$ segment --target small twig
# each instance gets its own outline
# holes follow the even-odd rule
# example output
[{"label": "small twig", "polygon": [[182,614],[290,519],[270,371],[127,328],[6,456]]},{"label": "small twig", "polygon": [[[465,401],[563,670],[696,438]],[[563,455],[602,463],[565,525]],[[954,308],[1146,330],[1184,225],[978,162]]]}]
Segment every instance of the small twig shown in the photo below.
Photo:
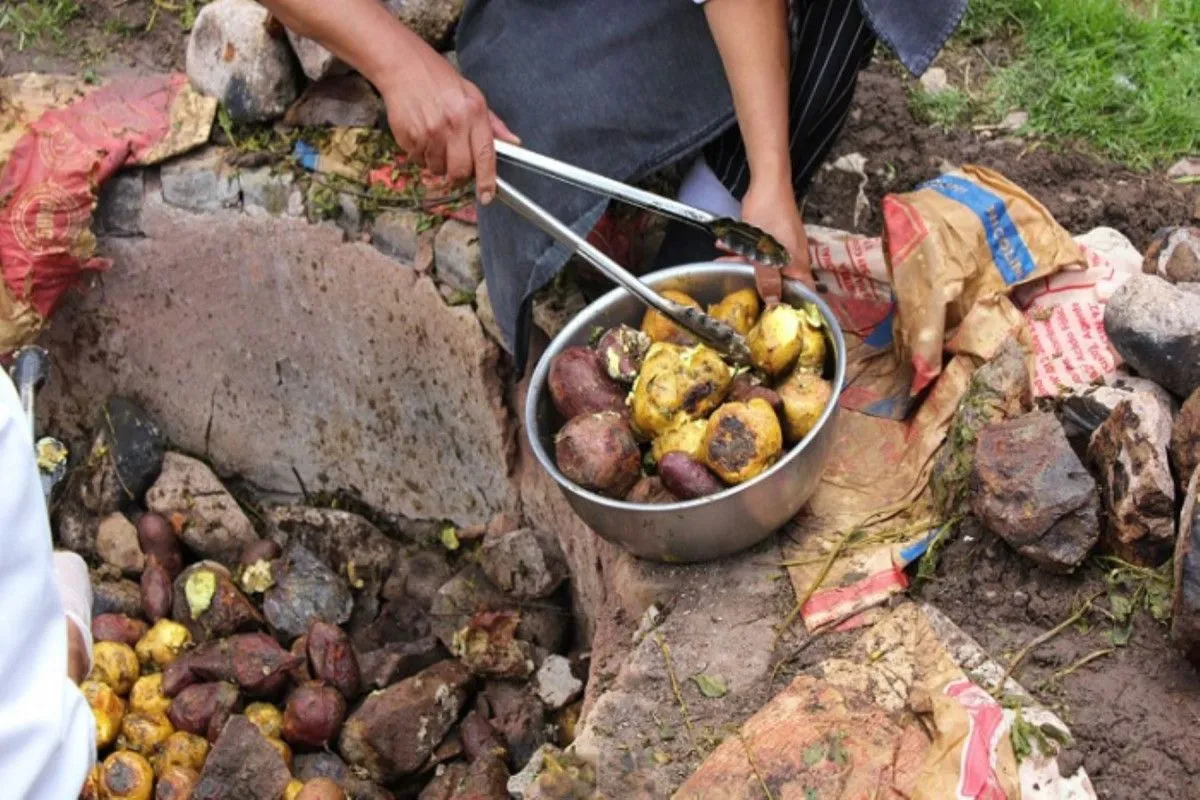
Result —
[{"label": "small twig", "polygon": [[821,636],[833,630],[864,611],[859,609],[847,613],[818,627],[802,642],[787,655],[781,658],[776,664],[772,671],[770,683],[774,683],[779,671],[784,665],[792,662],[805,650]]},{"label": "small twig", "polygon": [[775,798],[760,772],[752,756],[751,750],[740,729],[737,733],[738,738],[743,746],[747,760],[765,795],[768,800],[775,800]]},{"label": "small twig", "polygon": [[997,698],[1002,694],[1004,685],[1027,656],[1037,647],[1050,640],[1082,618],[1091,608],[1095,600],[1105,593],[1101,590],[1085,601],[1079,609],[1062,622],[1051,629],[1036,637],[1022,648],[1013,658],[998,682],[992,689],[992,695]]},{"label": "small twig", "polygon": [[667,643],[661,633],[656,633],[656,639],[663,656],[669,681],[676,699],[680,706],[683,719],[691,744],[695,747],[695,740],[694,731],[689,711],[674,670],[672,661]]},{"label": "small twig", "polygon": [[1113,648],[1109,648],[1093,652],[1083,657],[1067,667],[1054,673],[1051,677],[1050,681],[1055,681],[1060,680],[1073,673],[1087,664],[1100,658],[1108,656],[1115,652]]},{"label": "small twig", "polygon": [[772,652],[777,646],[782,636],[791,626],[801,612],[803,607],[817,590],[828,575],[834,563],[847,544],[851,535],[859,529],[853,528],[845,532],[828,554],[820,570],[803,595],[797,601],[776,632],[772,645]]}]

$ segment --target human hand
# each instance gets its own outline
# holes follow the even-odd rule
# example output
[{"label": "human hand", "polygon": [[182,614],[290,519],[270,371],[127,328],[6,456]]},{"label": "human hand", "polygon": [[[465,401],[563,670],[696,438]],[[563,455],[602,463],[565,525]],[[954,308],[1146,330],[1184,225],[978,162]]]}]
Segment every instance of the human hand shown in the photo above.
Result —
[{"label": "human hand", "polygon": [[784,276],[802,281],[812,288],[815,282],[812,271],[807,237],[800,210],[790,183],[785,181],[778,185],[765,185],[752,181],[742,201],[742,219],[772,235],[784,246],[791,258],[790,264],[781,270]]},{"label": "human hand", "polygon": [[54,551],[53,556],[53,566],[55,579],[67,621],[68,657],[68,675],[78,685],[92,669],[92,639],[90,625],[93,600],[91,581],[86,563],[77,554],[66,551]]},{"label": "human hand", "polygon": [[435,175],[448,177],[452,182],[463,182],[474,176],[477,196],[481,203],[488,204],[496,194],[496,157],[493,139],[497,138],[515,143],[519,140],[489,108],[480,90],[472,83],[463,78],[445,58],[422,42],[407,49],[402,67],[391,70],[377,84],[387,109],[389,125],[398,144],[414,162],[425,167]]}]

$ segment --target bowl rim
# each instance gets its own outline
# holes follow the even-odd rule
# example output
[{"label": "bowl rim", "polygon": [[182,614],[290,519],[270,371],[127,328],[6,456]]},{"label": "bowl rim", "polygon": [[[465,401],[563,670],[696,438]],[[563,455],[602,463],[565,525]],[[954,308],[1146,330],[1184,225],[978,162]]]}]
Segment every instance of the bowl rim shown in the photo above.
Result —
[{"label": "bowl rim", "polygon": [[[537,459],[563,490],[594,503],[614,510],[664,514],[699,508],[728,498],[768,480],[800,455],[822,431],[835,413],[844,387],[846,364],[846,350],[843,332],[832,310],[818,294],[798,280],[783,278],[790,291],[796,292],[815,305],[825,319],[835,349],[835,373],[831,382],[833,389],[831,397],[817,422],[804,438],[768,469],[750,480],[705,497],[660,504],[634,503],[601,495],[576,485],[560,472],[538,435],[538,407],[542,394],[548,391],[549,360],[567,346],[567,342],[591,324],[591,312],[604,309],[630,293],[622,288],[615,288],[591,303],[575,316],[549,343],[532,373],[525,401],[524,417],[527,438]],[[697,262],[656,271],[640,277],[650,283],[659,283],[673,278],[709,274],[731,275],[754,279],[754,268],[748,265],[726,262]]]}]

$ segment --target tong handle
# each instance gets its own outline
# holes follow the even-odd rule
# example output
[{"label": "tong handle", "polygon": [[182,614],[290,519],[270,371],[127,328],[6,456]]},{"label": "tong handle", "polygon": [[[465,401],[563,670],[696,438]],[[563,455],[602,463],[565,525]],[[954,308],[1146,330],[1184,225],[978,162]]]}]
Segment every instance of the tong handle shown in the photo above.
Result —
[{"label": "tong handle", "polygon": [[31,435],[36,435],[35,398],[36,392],[42,388],[48,379],[50,370],[49,355],[45,349],[36,345],[30,345],[20,349],[15,355],[11,369],[11,377],[17,388],[22,406],[29,423]]},{"label": "tong handle", "polygon": [[494,142],[497,155],[504,160],[543,175],[582,189],[590,191],[691,224],[706,227],[717,219],[714,215],[699,209],[623,183],[498,139]]}]

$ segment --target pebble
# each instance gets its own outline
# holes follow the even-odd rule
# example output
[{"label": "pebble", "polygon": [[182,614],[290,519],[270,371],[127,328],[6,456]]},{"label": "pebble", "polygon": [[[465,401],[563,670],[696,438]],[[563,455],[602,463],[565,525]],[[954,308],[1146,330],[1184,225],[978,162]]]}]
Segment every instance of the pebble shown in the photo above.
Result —
[{"label": "pebble", "polygon": [[1143,265],[1143,272],[1161,277],[1173,283],[1194,283],[1200,281],[1200,227],[1170,227],[1159,230],[1146,250]]},{"label": "pebble", "polygon": [[930,95],[937,95],[951,89],[946,71],[939,67],[932,67],[925,72],[920,78],[920,84],[924,92]]},{"label": "pebble", "polygon": [[1187,398],[1200,384],[1200,330],[1200,296],[1182,291],[1160,277],[1135,273],[1110,298],[1104,313],[1104,326],[1113,347],[1124,360],[1142,376],[1158,383],[1178,397]]},{"label": "pebble", "polygon": [[477,230],[475,226],[456,220],[451,219],[446,221],[437,232],[434,245],[435,260],[434,265],[435,275],[438,281],[454,290],[474,294],[483,278],[483,271]]},{"label": "pebble", "polygon": [[97,535],[96,550],[101,559],[126,575],[136,575],[141,573],[145,563],[145,557],[139,545],[136,527],[123,513],[116,512],[102,519],[99,525]]},{"label": "pebble", "polygon": [[353,608],[353,601],[349,588],[342,579],[304,547],[294,544],[289,546],[275,568],[275,585],[264,595],[263,610],[268,620],[275,628],[291,637],[298,637],[307,631],[311,620],[318,619],[337,626],[349,621]]},{"label": "pebble", "polygon": [[542,531],[526,528],[486,538],[479,554],[480,565],[495,585],[503,591],[521,599],[538,599],[548,597],[565,581],[569,573],[565,557],[553,535]]},{"label": "pebble", "polygon": [[288,41],[306,77],[311,81],[318,81],[324,78],[346,72],[350,68],[323,46],[315,41],[298,35],[288,29],[287,34]]},{"label": "pebble", "polygon": [[242,551],[260,539],[249,519],[210,468],[198,460],[179,453],[170,452],[164,457],[161,475],[145,495],[148,509],[170,520],[177,514],[182,520],[181,538],[186,545],[199,555],[227,565],[238,564]]},{"label": "pebble", "polygon": [[224,163],[224,152],[217,148],[212,148],[171,161],[163,166],[160,171],[162,199],[169,204],[192,212],[205,213],[241,206],[241,192],[237,174]]},{"label": "pebble", "polygon": [[1184,654],[1193,665],[1200,668],[1200,504],[1196,503],[1200,492],[1200,469],[1195,469],[1189,479],[1180,519],[1180,529],[1174,552],[1174,581],[1172,611],[1171,640]]},{"label": "pebble", "polygon": [[1197,389],[1181,407],[1173,425],[1170,448],[1171,461],[1181,481],[1186,481],[1200,463],[1200,389]]},{"label": "pebble", "polygon": [[122,237],[140,236],[143,232],[141,225],[141,214],[144,195],[144,176],[141,170],[134,169],[120,171],[103,184],[99,193],[93,221],[93,229],[96,235]]},{"label": "pebble", "polygon": [[385,109],[382,100],[365,78],[355,73],[328,77],[311,84],[288,110],[282,119],[285,125],[296,127],[318,127],[322,126],[371,128],[377,126],[384,117]]},{"label": "pebble", "polygon": [[370,228],[371,242],[380,252],[399,261],[410,264],[416,259],[423,218],[417,211],[406,209],[394,209],[380,212],[373,221]]},{"label": "pebble", "polygon": [[235,715],[229,719],[204,763],[200,778],[191,796],[191,800],[224,800],[231,797],[240,800],[279,800],[291,776],[283,757],[245,716]]},{"label": "pebble", "polygon": [[573,675],[570,661],[562,656],[552,654],[547,657],[537,672],[535,678],[537,695],[550,710],[557,710],[567,705],[582,693],[583,683]]}]

